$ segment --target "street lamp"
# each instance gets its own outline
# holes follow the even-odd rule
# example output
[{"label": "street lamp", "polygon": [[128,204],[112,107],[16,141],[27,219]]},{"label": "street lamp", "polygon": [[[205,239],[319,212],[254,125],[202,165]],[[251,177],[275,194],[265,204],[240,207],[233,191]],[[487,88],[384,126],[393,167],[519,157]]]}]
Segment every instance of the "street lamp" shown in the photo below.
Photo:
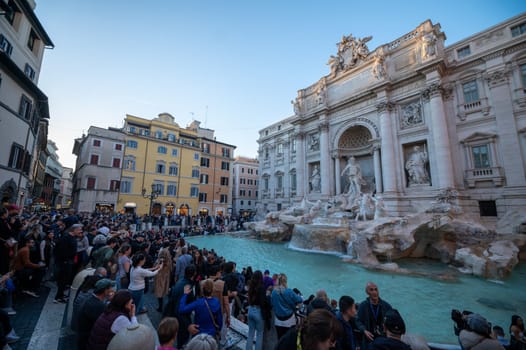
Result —
[{"label": "street lamp", "polygon": [[148,195],[146,192],[146,190],[144,187],[142,190],[142,196],[145,198],[150,200],[149,213],[150,218],[152,214],[153,200],[155,199],[159,196],[160,192],[157,189],[155,184],[152,184],[151,187],[151,191]]}]

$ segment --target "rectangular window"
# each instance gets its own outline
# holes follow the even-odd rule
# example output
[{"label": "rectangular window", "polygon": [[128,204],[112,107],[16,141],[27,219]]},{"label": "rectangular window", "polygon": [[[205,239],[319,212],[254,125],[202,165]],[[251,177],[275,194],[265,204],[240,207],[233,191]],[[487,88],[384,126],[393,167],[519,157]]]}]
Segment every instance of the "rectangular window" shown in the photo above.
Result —
[{"label": "rectangular window", "polygon": [[197,196],[198,198],[199,192],[199,188],[195,185],[191,185],[190,192],[190,197],[196,198]]},{"label": "rectangular window", "polygon": [[118,191],[120,187],[120,181],[116,180],[111,180],[110,182],[110,186],[109,190],[112,191]]},{"label": "rectangular window", "polygon": [[228,148],[222,148],[222,156],[225,157],[229,158],[230,156],[230,149]]},{"label": "rectangular window", "polygon": [[167,148],[163,146],[158,146],[157,151],[158,153],[162,154],[166,154],[167,152]]},{"label": "rectangular window", "polygon": [[244,201],[242,200],[240,200],[240,205],[244,205]]},{"label": "rectangular window", "polygon": [[177,176],[178,174],[178,168],[176,164],[171,164],[169,168],[169,175],[173,176]]},{"label": "rectangular window", "polygon": [[241,196],[245,196],[246,195],[246,191],[244,189],[240,189],[239,191],[239,195]]},{"label": "rectangular window", "polygon": [[9,56],[11,56],[13,48],[12,44],[1,34],[0,35],[0,50],[4,52]]},{"label": "rectangular window", "polygon": [[33,68],[28,64],[26,62],[24,70],[25,75],[31,79],[32,80],[34,80],[35,76],[35,72]]},{"label": "rectangular window", "polygon": [[220,197],[220,203],[227,203],[228,199],[228,196],[225,194],[221,194]]},{"label": "rectangular window", "polygon": [[296,147],[297,149],[296,140],[295,138],[291,140],[291,153],[296,153]]},{"label": "rectangular window", "polygon": [[209,168],[210,160],[211,159],[202,157],[201,160],[200,165],[203,167]]},{"label": "rectangular window", "polygon": [[19,113],[20,116],[27,120],[30,120],[31,116],[32,108],[32,102],[24,95],[22,95],[20,104]]},{"label": "rectangular window", "polygon": [[517,25],[510,28],[511,30],[512,37],[515,37],[523,34],[526,33],[526,22]]},{"label": "rectangular window", "polygon": [[457,50],[457,55],[458,59],[461,59],[465,57],[470,55],[471,53],[469,44],[468,46],[463,47]]},{"label": "rectangular window", "polygon": [[101,140],[94,139],[93,142],[93,146],[96,147],[100,147],[101,145]]},{"label": "rectangular window", "polygon": [[119,158],[113,158],[112,165],[112,167],[119,168],[120,168],[121,164],[121,159]]},{"label": "rectangular window", "polygon": [[278,156],[282,156],[283,154],[283,144],[279,143],[281,144],[278,144],[277,148],[277,152]]},{"label": "rectangular window", "polygon": [[255,193],[255,197],[258,197],[258,192],[256,189]]},{"label": "rectangular window", "polygon": [[203,143],[202,145],[202,149],[203,153],[210,153],[210,144],[206,143]]},{"label": "rectangular window", "polygon": [[200,193],[199,194],[199,202],[207,202],[207,193],[202,192]]},{"label": "rectangular window", "polygon": [[248,190],[248,197],[251,197],[252,193],[252,191],[250,190]]},{"label": "rectangular window", "polygon": [[296,182],[297,184],[296,177],[296,173],[292,173],[290,176],[290,185],[292,190],[296,190],[296,185],[297,187]]},{"label": "rectangular window", "polygon": [[192,178],[199,178],[199,168],[197,167],[193,167],[192,170]]},{"label": "rectangular window", "polygon": [[490,164],[489,149],[488,145],[482,145],[480,146],[476,146],[472,147],[473,159],[474,167],[477,168],[487,168],[491,166]]},{"label": "rectangular window", "polygon": [[127,147],[135,149],[138,148],[138,142],[134,140],[128,140],[127,143]]},{"label": "rectangular window", "polygon": [[164,184],[162,183],[155,183],[152,185],[152,189],[159,195],[164,195]]},{"label": "rectangular window", "polygon": [[117,143],[116,145],[115,143],[115,150],[120,151],[122,150],[122,144]]},{"label": "rectangular window", "polygon": [[20,170],[27,174],[29,171],[29,167],[31,163],[31,157],[27,151],[24,151],[24,148],[20,145],[13,143],[10,154],[8,165],[8,167]]},{"label": "rectangular window", "polygon": [[160,174],[164,174],[165,172],[165,164],[161,163],[157,163],[156,166],[156,173]]},{"label": "rectangular window", "polygon": [[227,177],[221,177],[220,182],[222,187],[223,186],[228,186],[229,182],[229,178]]},{"label": "rectangular window", "polygon": [[244,173],[245,170],[242,166],[241,171],[241,173]]},{"label": "rectangular window", "polygon": [[524,89],[526,89],[526,64],[522,64],[520,67],[521,73],[521,78],[522,84]]},{"label": "rectangular window", "polygon": [[178,155],[178,149],[173,148],[172,151],[172,155],[173,157],[177,157]]},{"label": "rectangular window", "polygon": [[37,42],[38,38],[38,37],[33,29],[31,29],[28,39],[27,46],[31,51],[33,51],[35,47],[35,43]]},{"label": "rectangular window", "polygon": [[480,216],[490,216],[495,217],[497,216],[497,212],[496,203],[495,201],[479,201],[479,204]]},{"label": "rectangular window", "polygon": [[264,178],[264,189],[267,190],[269,189],[269,180],[268,178]]},{"label": "rectangular window", "polygon": [[93,165],[98,165],[99,163],[99,155],[93,154],[90,157],[90,164]]},{"label": "rectangular window", "polygon": [[87,179],[87,183],[86,187],[88,190],[92,190],[95,189],[96,179],[95,177],[88,177]]},{"label": "rectangular window", "polygon": [[277,189],[280,190],[283,188],[283,176],[278,176],[277,179]]},{"label": "rectangular window", "polygon": [[199,153],[195,152],[197,153],[194,153],[194,160],[199,160],[199,155],[200,157]]},{"label": "rectangular window", "polygon": [[130,180],[122,180],[120,184],[120,192],[123,193],[131,193],[132,185],[132,181]]},{"label": "rectangular window", "polygon": [[170,183],[167,186],[167,195],[170,196],[176,196],[176,184]]},{"label": "rectangular window", "polygon": [[208,184],[209,178],[208,174],[201,174],[200,177],[200,184]]},{"label": "rectangular window", "polygon": [[229,170],[229,167],[230,163],[226,161],[222,161],[221,165],[221,169],[224,170]]},{"label": "rectangular window", "polygon": [[479,101],[479,97],[477,84],[476,80],[475,80],[462,84],[462,85],[464,97],[464,101],[465,103],[469,103]]}]

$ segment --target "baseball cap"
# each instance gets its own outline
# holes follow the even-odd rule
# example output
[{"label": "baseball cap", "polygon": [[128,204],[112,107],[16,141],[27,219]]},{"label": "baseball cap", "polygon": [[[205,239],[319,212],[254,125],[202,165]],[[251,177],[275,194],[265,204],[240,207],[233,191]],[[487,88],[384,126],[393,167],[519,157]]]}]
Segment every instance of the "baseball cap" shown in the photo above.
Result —
[{"label": "baseball cap", "polygon": [[397,310],[395,309],[391,309],[386,312],[384,319],[384,324],[387,330],[388,330],[392,333],[399,335],[405,334],[406,329],[405,324],[401,316]]},{"label": "baseball cap", "polygon": [[96,282],[94,290],[94,293],[100,293],[109,288],[111,288],[115,287],[116,284],[115,281],[106,278],[102,278]]}]

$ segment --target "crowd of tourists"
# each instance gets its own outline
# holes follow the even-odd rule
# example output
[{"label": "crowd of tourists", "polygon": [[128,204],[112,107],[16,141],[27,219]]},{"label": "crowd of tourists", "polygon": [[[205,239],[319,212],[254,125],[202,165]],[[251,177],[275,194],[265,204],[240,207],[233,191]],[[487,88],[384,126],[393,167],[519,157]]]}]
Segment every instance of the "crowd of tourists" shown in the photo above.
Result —
[{"label": "crowd of tourists", "polygon": [[[72,298],[71,328],[76,332],[78,349],[155,349],[155,330],[159,341],[158,350],[179,348],[211,350],[229,348],[227,333],[233,318],[249,325],[245,350],[269,348],[272,343],[279,350],[285,349],[418,350],[428,348],[424,339],[406,334],[406,325],[400,313],[381,297],[377,284],[369,281],[365,287],[366,299],[358,304],[353,297],[346,295],[331,300],[325,290],[319,290],[306,299],[298,289],[289,287],[286,274],[260,270],[247,266],[239,271],[235,262],[226,259],[213,249],[201,248],[188,244],[180,230],[160,230],[132,231],[130,217],[125,215],[109,217],[98,213],[79,215],[70,210],[64,213],[28,213],[12,204],[0,208],[0,277],[1,294],[0,325],[0,349],[10,349],[8,345],[19,340],[9,318],[16,317],[16,305],[12,299],[13,293],[18,294],[17,303],[39,295],[43,282],[56,282],[55,303],[67,303]],[[455,311],[452,315],[462,348],[466,350],[504,349],[525,350],[524,324],[521,317],[513,314],[508,340],[502,327],[493,326],[480,314]],[[139,323],[136,315],[160,312],[163,317],[156,330]],[[157,299],[156,311],[145,308],[145,293],[153,293]],[[86,276],[78,289],[70,289],[74,276],[82,271]]]}]

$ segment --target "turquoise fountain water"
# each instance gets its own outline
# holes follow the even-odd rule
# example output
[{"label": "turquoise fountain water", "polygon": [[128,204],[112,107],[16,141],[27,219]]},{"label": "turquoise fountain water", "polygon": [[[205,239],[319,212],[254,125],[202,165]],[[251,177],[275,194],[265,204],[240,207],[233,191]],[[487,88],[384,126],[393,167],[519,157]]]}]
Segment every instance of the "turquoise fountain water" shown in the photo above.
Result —
[{"label": "turquoise fountain water", "polygon": [[[330,298],[338,300],[341,295],[349,295],[359,302],[365,299],[364,286],[370,280],[378,284],[381,296],[399,310],[407,323],[408,332],[423,335],[429,342],[458,344],[453,332],[453,322],[450,317],[451,309],[469,310],[482,314],[491,322],[508,329],[512,314],[519,314],[526,318],[526,264],[519,265],[513,272],[511,278],[502,282],[485,280],[469,276],[459,275],[456,282],[447,282],[424,277],[418,277],[370,271],[357,265],[346,263],[336,256],[297,251],[288,248],[287,244],[269,243],[225,236],[188,237],[189,242],[199,247],[213,248],[227,259],[237,262],[238,268],[250,266],[254,269],[269,270],[273,273],[286,273],[289,280],[289,286],[298,288],[306,298],[320,288],[327,290]],[[456,273],[453,269],[432,261],[408,260],[399,262],[401,267],[438,274],[445,272]]]}]

